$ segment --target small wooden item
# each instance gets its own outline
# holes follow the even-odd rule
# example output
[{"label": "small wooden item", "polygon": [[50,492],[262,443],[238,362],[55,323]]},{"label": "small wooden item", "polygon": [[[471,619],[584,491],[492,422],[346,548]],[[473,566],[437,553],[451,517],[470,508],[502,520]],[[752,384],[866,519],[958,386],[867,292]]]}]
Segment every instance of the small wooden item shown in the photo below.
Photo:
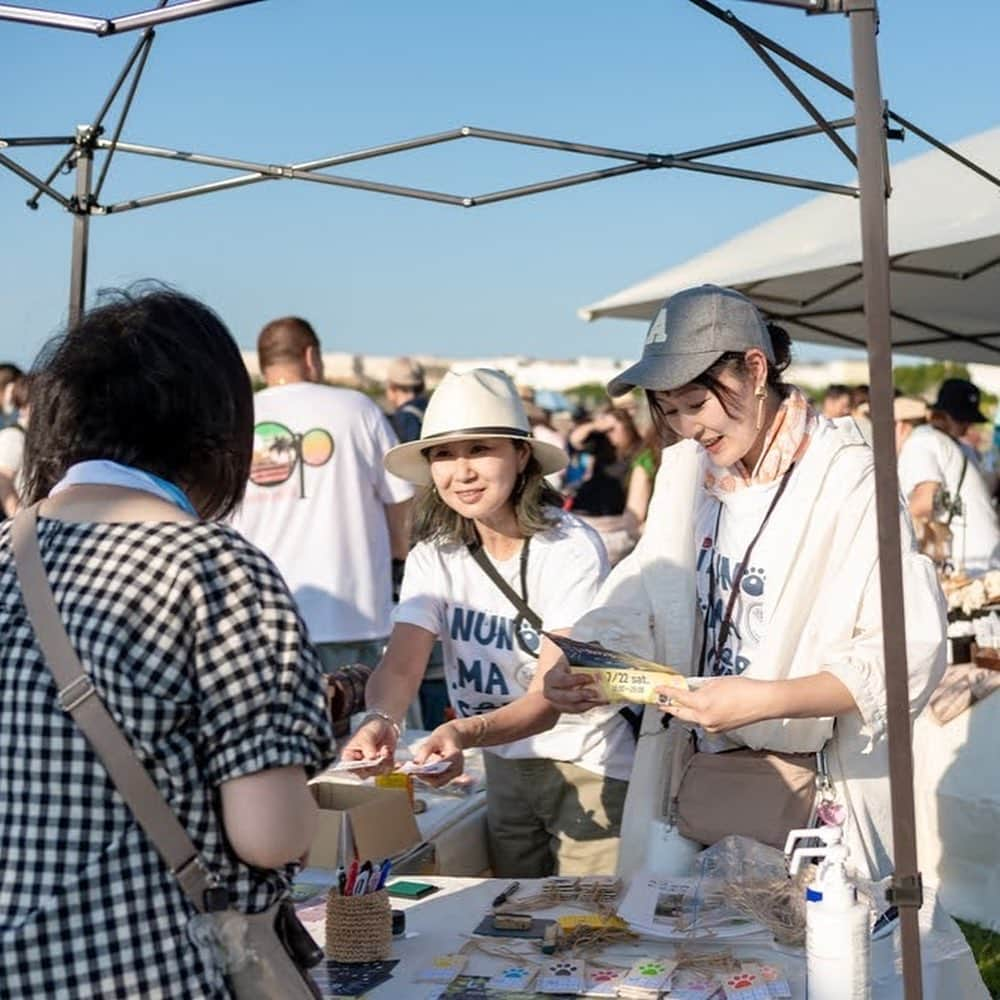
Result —
[{"label": "small wooden item", "polygon": [[557,948],[559,937],[559,926],[554,923],[546,928],[541,949],[544,954],[554,954]]},{"label": "small wooden item", "polygon": [[523,931],[531,929],[533,917],[529,914],[513,913],[497,913],[492,918],[493,927],[498,930],[510,930]]},{"label": "small wooden item", "polygon": [[995,670],[1000,670],[1000,649],[988,647],[979,647],[974,641],[971,645],[971,660],[977,667]]}]

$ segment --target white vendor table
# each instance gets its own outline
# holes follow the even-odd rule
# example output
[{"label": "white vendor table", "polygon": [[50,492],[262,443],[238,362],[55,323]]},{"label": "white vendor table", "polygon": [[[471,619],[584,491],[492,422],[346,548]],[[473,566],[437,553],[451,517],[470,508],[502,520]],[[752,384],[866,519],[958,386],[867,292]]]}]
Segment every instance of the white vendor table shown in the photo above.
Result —
[{"label": "white vendor table", "polygon": [[[399,960],[391,979],[365,995],[373,1000],[422,1000],[434,992],[432,984],[414,982],[412,977],[430,964],[435,956],[457,951],[472,937],[471,931],[490,910],[490,901],[508,884],[506,880],[461,878],[433,876],[421,879],[439,886],[442,890],[420,901],[392,900],[393,907],[407,911],[407,936],[394,939],[390,958]],[[951,918],[942,917],[940,930],[930,925],[931,904],[921,911],[925,996],[930,1000],[989,1000],[966,943]],[[793,991],[793,1000],[805,1000],[805,962],[802,950],[756,945],[738,946],[732,939],[715,945],[703,942],[684,947],[706,951],[728,949],[738,957],[755,958],[784,967]],[[627,966],[645,956],[674,955],[674,943],[645,938],[634,945],[617,945],[600,956],[609,964]],[[901,976],[890,968],[873,975],[872,1000],[903,1000]],[[491,975],[501,970],[508,962],[473,951],[463,975]],[[317,941],[323,944],[325,933],[321,918],[322,906],[314,906],[302,916]],[[542,880],[523,880],[519,896],[534,895]],[[563,907],[534,913],[542,917],[552,917],[581,910]],[[504,938],[481,938],[495,945],[516,943]],[[317,882],[315,870],[307,870],[302,879]],[[898,967],[898,940],[895,959]]]}]

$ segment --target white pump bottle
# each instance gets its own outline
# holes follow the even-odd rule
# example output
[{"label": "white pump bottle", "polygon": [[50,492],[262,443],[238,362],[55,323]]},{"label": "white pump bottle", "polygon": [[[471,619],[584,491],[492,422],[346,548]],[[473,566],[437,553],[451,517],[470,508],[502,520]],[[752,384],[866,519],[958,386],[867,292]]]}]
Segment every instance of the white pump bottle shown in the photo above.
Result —
[{"label": "white pump bottle", "polygon": [[842,831],[840,827],[828,826],[814,829],[791,830],[786,843],[786,856],[798,839],[820,839],[825,846],[796,849],[791,857],[790,874],[794,876],[805,859],[821,858],[814,882],[806,888],[807,1000],[869,1000],[871,993],[870,978],[870,952],[871,918],[869,906],[860,900],[847,872],[848,847],[842,843]]}]

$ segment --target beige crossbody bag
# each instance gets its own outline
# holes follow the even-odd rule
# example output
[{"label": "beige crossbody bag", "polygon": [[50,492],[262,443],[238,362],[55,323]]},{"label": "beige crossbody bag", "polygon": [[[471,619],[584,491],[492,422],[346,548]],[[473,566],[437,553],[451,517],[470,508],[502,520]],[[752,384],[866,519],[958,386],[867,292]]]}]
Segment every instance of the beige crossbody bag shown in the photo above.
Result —
[{"label": "beige crossbody bag", "polygon": [[259,914],[243,914],[229,907],[228,891],[207,871],[196,848],[99,697],[69,641],[47,579],[37,543],[37,504],[18,513],[12,523],[12,544],[17,575],[28,614],[46,662],[57,684],[60,705],[82,730],[134,816],[197,911],[203,918],[226,957],[226,975],[236,1000],[316,1000],[321,996],[307,970],[324,956],[298,921],[290,901],[280,900]]}]

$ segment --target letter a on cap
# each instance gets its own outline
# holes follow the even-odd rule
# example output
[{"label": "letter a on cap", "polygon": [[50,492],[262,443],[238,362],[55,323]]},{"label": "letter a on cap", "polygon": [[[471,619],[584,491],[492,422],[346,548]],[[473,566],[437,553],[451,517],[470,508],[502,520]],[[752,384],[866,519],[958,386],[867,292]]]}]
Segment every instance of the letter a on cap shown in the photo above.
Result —
[{"label": "letter a on cap", "polygon": [[666,321],[667,305],[665,302],[661,307],[656,316],[648,331],[645,343],[647,346],[653,343],[665,342],[667,338],[666,331]]}]

